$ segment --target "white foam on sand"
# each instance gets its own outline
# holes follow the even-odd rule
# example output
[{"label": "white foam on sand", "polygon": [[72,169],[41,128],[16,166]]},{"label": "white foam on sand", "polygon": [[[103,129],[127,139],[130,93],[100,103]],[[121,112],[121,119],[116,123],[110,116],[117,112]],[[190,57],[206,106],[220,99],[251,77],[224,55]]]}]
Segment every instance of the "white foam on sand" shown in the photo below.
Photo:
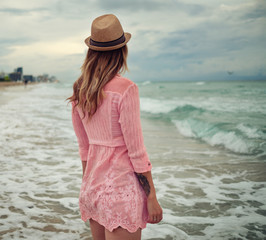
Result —
[{"label": "white foam on sand", "polygon": [[74,132],[71,128],[71,117],[70,106],[66,106],[64,100],[67,96],[65,90],[55,88],[48,85],[38,85],[30,91],[15,92],[13,99],[0,106],[1,120],[0,124],[1,132],[0,138],[1,148],[0,158],[1,170],[0,180],[1,184],[1,210],[0,219],[2,239],[17,239],[23,237],[27,239],[55,239],[79,239],[84,239],[90,235],[86,226],[82,222],[79,215],[78,199],[79,189],[81,182],[81,166],[77,150]]},{"label": "white foam on sand", "polygon": [[[172,166],[170,167],[164,167],[153,169],[153,173],[158,176],[168,175],[164,177],[155,178],[155,184],[158,188],[158,198],[164,207],[164,218],[163,223],[171,224],[181,229],[188,229],[191,225],[190,234],[179,233],[174,239],[228,239],[231,237],[240,238],[246,236],[249,231],[248,226],[257,225],[257,232],[255,226],[253,229],[259,238],[263,236],[261,229],[266,219],[265,215],[259,212],[265,210],[266,205],[264,200],[266,196],[265,182],[255,182],[245,180],[246,172],[239,172],[234,174],[221,172],[220,175],[216,172],[212,174],[208,171],[201,171],[205,168],[189,167]],[[197,177],[193,176],[189,177],[190,172],[197,172]],[[185,172],[188,177],[183,178]]]}]

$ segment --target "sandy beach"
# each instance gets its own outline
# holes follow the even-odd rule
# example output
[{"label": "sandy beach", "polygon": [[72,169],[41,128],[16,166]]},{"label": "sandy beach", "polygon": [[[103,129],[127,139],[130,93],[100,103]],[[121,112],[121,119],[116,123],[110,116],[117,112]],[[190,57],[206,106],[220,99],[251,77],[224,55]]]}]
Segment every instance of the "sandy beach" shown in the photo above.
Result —
[{"label": "sandy beach", "polygon": [[11,82],[7,81],[5,82],[0,82],[0,88],[3,88],[13,86],[17,86],[24,85],[24,83],[22,82],[14,82],[16,81],[13,82],[9,81]]},{"label": "sandy beach", "polygon": [[[20,86],[24,86],[24,83],[22,82],[8,81],[2,82],[1,80],[0,85],[0,89],[7,88],[5,87]],[[33,85],[39,83],[37,82],[28,82],[27,85]]]}]

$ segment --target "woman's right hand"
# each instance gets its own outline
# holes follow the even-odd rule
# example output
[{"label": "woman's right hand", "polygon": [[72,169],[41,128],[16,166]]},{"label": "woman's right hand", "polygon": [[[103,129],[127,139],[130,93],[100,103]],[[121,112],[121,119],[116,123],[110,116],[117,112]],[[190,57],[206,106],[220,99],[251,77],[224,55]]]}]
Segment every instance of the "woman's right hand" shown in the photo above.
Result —
[{"label": "woman's right hand", "polygon": [[148,196],[147,201],[147,207],[149,216],[148,220],[148,224],[149,223],[153,224],[158,223],[162,220],[163,216],[163,212],[161,207],[159,203],[158,202],[156,197]]}]

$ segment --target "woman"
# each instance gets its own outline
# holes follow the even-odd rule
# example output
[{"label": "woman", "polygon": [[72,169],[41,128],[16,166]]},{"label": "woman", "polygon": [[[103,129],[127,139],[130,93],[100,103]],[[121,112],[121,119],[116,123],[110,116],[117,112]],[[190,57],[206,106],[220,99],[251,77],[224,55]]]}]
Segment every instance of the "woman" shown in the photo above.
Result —
[{"label": "woman", "polygon": [[141,239],[141,229],[146,228],[146,223],[159,223],[162,218],[162,210],[157,200],[151,173],[151,165],[144,146],[140,120],[138,87],[132,82],[118,74],[127,70],[127,48],[126,44],[130,39],[131,35],[124,32],[120,23],[116,16],[110,14],[98,17],[93,21],[91,29],[91,37],[86,38],[85,42],[89,48],[82,69],[82,73],[79,79],[73,84],[73,94],[69,99],[72,104],[72,116],[73,126],[79,145],[79,151],[82,162],[83,172],[82,183],[79,200],[81,218],[85,221],[89,219],[93,240],[128,239]]}]

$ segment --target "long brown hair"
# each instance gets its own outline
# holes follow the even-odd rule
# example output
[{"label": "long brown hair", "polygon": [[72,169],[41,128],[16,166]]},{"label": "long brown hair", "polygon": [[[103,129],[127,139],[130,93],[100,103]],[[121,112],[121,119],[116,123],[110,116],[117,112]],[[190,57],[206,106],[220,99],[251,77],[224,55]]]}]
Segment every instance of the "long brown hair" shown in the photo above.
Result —
[{"label": "long brown hair", "polygon": [[73,109],[78,106],[80,106],[84,115],[83,118],[85,117],[85,112],[87,112],[89,120],[93,116],[102,102],[104,95],[103,87],[118,73],[122,73],[128,70],[127,65],[127,58],[128,50],[126,45],[121,48],[115,50],[109,51],[96,51],[88,49],[87,55],[83,64],[81,68],[82,72],[80,77],[77,79],[73,85],[73,95],[65,100],[67,100],[70,102],[77,101],[77,102]]}]

